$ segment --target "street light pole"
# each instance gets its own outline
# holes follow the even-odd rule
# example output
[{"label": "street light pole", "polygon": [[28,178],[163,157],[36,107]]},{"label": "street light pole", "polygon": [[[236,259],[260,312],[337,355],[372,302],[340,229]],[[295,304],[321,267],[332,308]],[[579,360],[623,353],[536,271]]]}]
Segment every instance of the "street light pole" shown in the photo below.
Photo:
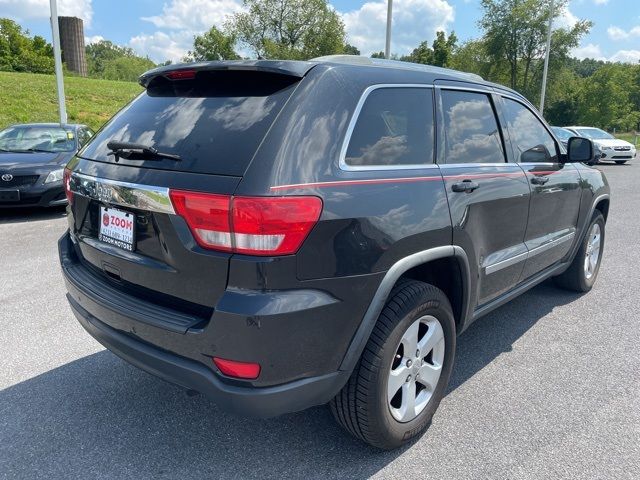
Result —
[{"label": "street light pole", "polygon": [[59,27],[56,0],[50,0],[51,22],[55,66],[59,111],[60,123],[63,124],[67,123],[67,116],[65,104],[65,98],[63,76],[61,54],[59,32]]},{"label": "street light pole", "polygon": [[554,5],[554,0],[550,0],[550,6],[548,22],[548,27],[546,47],[546,52],[545,56],[543,73],[540,106],[539,111],[542,116],[543,113],[545,98],[547,77],[551,43],[552,25]]},{"label": "street light pole", "polygon": [[387,21],[386,30],[385,59],[390,59],[391,37],[392,15],[392,6],[393,0],[388,0]]}]

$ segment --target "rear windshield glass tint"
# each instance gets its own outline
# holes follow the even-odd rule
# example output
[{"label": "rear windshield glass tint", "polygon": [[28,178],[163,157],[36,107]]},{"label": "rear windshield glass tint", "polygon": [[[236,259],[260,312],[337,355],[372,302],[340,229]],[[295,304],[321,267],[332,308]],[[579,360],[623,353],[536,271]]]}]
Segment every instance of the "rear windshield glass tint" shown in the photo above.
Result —
[{"label": "rear windshield glass tint", "polygon": [[198,72],[196,79],[171,81],[161,76],[152,80],[146,91],[114,116],[80,153],[81,157],[104,162],[114,162],[115,158],[106,145],[111,141],[129,142],[153,147],[160,152],[180,156],[181,161],[158,158],[144,160],[119,158],[119,163],[154,168],[226,175],[242,175],[273,121],[291,94],[297,78],[259,72],[215,71],[211,72]]}]

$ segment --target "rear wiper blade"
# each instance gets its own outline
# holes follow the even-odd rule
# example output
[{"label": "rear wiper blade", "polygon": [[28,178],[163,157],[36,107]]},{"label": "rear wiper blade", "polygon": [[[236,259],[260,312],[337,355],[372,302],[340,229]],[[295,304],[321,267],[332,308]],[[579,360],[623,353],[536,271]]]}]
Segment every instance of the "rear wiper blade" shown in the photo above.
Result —
[{"label": "rear wiper blade", "polygon": [[170,159],[171,160],[180,161],[181,157],[178,155],[161,152],[154,148],[154,147],[136,143],[113,141],[108,142],[107,147],[112,152],[108,155],[114,155],[117,162],[120,157],[128,159],[136,159],[132,157],[143,155],[153,157],[151,158],[141,158],[145,160]]}]

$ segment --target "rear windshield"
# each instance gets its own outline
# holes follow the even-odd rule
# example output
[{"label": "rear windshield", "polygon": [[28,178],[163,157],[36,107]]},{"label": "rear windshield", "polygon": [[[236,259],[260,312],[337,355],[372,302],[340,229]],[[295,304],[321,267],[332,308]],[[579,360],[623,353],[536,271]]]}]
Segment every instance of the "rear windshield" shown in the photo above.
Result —
[{"label": "rear windshield", "polygon": [[232,71],[198,72],[194,80],[169,80],[164,77],[158,77],[151,81],[146,91],[115,115],[79,154],[82,158],[111,163],[117,160],[106,145],[111,141],[128,142],[153,147],[159,152],[180,156],[180,161],[164,158],[134,159],[118,158],[119,164],[142,166],[152,168],[238,176],[243,175],[256,150],[277,115],[291,94],[298,78],[272,73]]}]

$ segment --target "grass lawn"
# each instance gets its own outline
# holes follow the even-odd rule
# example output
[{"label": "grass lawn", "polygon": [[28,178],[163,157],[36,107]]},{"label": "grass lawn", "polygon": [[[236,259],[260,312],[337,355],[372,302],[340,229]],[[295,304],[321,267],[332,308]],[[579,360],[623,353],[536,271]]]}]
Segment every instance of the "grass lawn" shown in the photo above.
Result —
[{"label": "grass lawn", "polygon": [[[635,136],[633,132],[629,133],[618,133],[614,134],[615,137],[621,139],[625,140],[633,144],[636,144],[636,134]],[[640,145],[640,136],[638,139],[637,145]]]},{"label": "grass lawn", "polygon": [[[0,129],[14,123],[37,122],[57,122],[59,118],[55,77],[51,75],[5,72],[0,72]],[[116,112],[143,90],[137,83],[113,81],[75,77],[65,77],[65,90],[68,119],[70,123],[84,123],[96,130]]]}]

